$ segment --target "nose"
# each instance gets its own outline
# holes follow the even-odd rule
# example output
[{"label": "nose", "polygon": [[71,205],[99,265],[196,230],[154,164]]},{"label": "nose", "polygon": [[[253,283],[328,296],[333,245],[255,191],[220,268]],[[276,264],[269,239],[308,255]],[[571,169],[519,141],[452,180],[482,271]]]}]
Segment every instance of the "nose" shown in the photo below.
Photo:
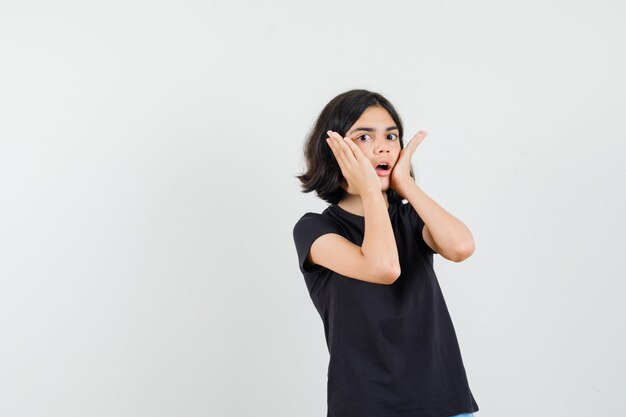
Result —
[{"label": "nose", "polygon": [[378,143],[375,149],[375,152],[378,153],[389,153],[390,151],[390,145],[388,141],[384,140],[383,141]]}]

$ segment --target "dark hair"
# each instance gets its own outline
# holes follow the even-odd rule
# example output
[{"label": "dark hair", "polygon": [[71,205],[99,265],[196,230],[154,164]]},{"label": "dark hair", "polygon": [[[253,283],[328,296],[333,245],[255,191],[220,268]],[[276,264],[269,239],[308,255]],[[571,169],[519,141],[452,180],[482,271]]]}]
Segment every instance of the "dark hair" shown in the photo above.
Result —
[{"label": "dark hair", "polygon": [[[403,138],[403,126],[399,115],[391,103],[380,94],[362,89],[355,89],[343,93],[335,97],[324,107],[307,137],[304,146],[304,155],[307,168],[305,172],[296,176],[302,183],[302,193],[315,191],[318,197],[331,204],[337,204],[345,196],[346,192],[340,185],[345,181],[338,163],[326,141],[328,130],[336,131],[343,137],[366,109],[373,106],[380,106],[387,110],[398,128],[401,149],[404,149]],[[386,191],[389,204],[402,202],[402,198],[392,189]],[[409,174],[414,178],[412,166]]]}]

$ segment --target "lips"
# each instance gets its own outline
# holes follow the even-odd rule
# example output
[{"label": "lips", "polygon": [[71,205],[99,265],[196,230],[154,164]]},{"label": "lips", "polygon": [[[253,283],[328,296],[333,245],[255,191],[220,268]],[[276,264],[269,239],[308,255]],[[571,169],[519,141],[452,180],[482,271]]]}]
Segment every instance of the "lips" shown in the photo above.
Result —
[{"label": "lips", "polygon": [[384,163],[387,164],[388,168],[390,165],[390,161],[385,159],[382,159],[378,161],[376,165],[377,166]]},{"label": "lips", "polygon": [[[387,176],[390,174],[391,170],[391,166],[389,162],[387,161],[380,161],[376,167],[375,168],[376,173],[380,176]],[[383,163],[387,163],[386,168],[382,168],[379,166]]]}]

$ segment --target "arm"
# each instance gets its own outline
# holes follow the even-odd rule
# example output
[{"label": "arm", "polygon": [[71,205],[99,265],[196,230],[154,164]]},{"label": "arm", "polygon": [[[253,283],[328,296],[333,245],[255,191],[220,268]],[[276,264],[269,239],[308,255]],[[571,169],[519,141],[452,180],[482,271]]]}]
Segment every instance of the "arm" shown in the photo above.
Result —
[{"label": "arm", "polygon": [[375,191],[361,196],[364,211],[365,225],[364,238],[361,246],[356,245],[344,237],[336,233],[327,233],[317,238],[312,244],[307,258],[309,262],[323,266],[345,276],[373,283],[388,285],[393,284],[400,274],[399,257],[391,223],[382,195],[379,191]]},{"label": "arm", "polygon": [[400,269],[399,256],[396,242],[388,212],[382,193],[378,190],[374,190],[361,196],[365,222],[364,233],[364,238],[361,246],[361,250],[364,256],[369,262],[375,270],[381,271],[382,275],[389,278],[391,284],[400,276]]},{"label": "arm", "polygon": [[420,189],[410,175],[411,165],[411,159],[417,147],[423,140],[428,133],[421,129],[409,142],[405,148],[401,150],[399,158],[391,174],[390,185],[400,196],[408,200],[425,224],[422,231],[423,239],[433,250],[449,260],[456,262],[461,262],[472,254],[474,250],[474,242],[470,231],[461,221],[446,211]]},{"label": "arm", "polygon": [[409,202],[425,223],[422,233],[424,239],[430,247],[445,258],[454,262],[460,262],[471,256],[475,248],[474,241],[471,233],[464,223],[449,213],[431,198],[411,179],[405,181],[402,186],[402,191],[405,197]]}]

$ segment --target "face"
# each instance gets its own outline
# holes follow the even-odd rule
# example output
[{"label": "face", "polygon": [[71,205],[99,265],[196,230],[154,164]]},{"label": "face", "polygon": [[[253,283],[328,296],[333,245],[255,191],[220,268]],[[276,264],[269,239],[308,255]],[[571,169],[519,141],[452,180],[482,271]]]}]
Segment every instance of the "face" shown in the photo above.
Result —
[{"label": "face", "polygon": [[375,169],[381,160],[389,161],[389,169],[386,175],[378,177],[381,181],[381,190],[385,191],[389,188],[390,182],[390,174],[396,163],[399,157],[401,147],[398,128],[387,110],[380,106],[373,106],[366,109],[355,123],[350,128],[345,136],[350,137],[368,159]]}]

